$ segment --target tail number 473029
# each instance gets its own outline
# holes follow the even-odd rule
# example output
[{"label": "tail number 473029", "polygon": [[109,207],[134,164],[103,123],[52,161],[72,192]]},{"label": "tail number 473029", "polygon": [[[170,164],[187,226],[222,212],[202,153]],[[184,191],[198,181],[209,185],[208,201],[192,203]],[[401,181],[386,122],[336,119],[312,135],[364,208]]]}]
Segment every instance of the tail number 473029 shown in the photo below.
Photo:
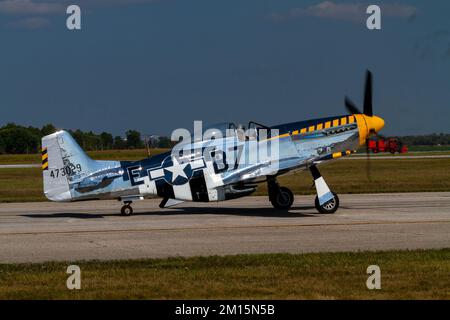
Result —
[{"label": "tail number 473029", "polygon": [[82,168],[80,164],[74,164],[70,163],[70,164],[66,166],[61,168],[57,168],[53,170],[51,170],[50,175],[51,178],[55,179],[60,177],[69,176],[79,173],[82,171]]}]

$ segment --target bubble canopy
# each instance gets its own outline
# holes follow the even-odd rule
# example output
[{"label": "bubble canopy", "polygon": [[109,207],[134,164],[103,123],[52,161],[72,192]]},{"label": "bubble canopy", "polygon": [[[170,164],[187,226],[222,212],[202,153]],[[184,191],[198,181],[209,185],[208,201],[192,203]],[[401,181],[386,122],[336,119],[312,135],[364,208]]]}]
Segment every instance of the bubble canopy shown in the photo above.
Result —
[{"label": "bubble canopy", "polygon": [[253,121],[249,121],[247,128],[243,125],[232,122],[224,122],[208,125],[203,128],[203,135],[207,140],[211,137],[221,137],[240,136],[244,135],[245,136],[240,138],[257,138],[260,129],[264,129],[267,130],[266,134],[270,135],[270,127],[264,125]]},{"label": "bubble canopy", "polygon": [[235,123],[231,122],[220,122],[222,123],[217,123],[205,126],[203,129],[203,134],[209,137],[220,137],[235,136],[236,134],[236,130],[238,127]]}]

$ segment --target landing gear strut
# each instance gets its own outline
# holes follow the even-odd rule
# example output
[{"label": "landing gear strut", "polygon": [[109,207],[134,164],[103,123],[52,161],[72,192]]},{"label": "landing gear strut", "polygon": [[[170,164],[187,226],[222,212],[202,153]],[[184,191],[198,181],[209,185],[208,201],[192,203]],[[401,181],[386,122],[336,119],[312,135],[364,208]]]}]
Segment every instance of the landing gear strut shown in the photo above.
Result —
[{"label": "landing gear strut", "polygon": [[337,194],[331,191],[315,165],[314,165],[309,168],[314,179],[314,183],[317,191],[317,195],[315,199],[315,206],[318,212],[324,214],[331,214],[336,212],[339,207],[339,198]]},{"label": "landing gear strut", "polygon": [[133,210],[131,206],[132,201],[124,201],[124,204],[121,209],[121,214],[124,216],[129,216],[133,214]]},{"label": "landing gear strut", "polygon": [[275,178],[269,178],[268,181],[268,185],[269,199],[274,208],[281,210],[289,210],[292,205],[294,200],[294,196],[291,190],[285,187],[280,187],[278,183]]}]

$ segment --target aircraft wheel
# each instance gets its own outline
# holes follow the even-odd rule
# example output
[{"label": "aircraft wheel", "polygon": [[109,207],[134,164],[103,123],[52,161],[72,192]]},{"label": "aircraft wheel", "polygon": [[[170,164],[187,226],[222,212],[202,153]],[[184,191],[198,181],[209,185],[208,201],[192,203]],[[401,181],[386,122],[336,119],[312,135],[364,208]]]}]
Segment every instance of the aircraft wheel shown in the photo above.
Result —
[{"label": "aircraft wheel", "polygon": [[269,198],[274,208],[281,210],[288,210],[292,205],[294,200],[294,196],[291,190],[285,187],[280,187],[278,192]]},{"label": "aircraft wheel", "polygon": [[332,214],[336,212],[339,207],[339,198],[337,194],[333,192],[334,198],[330,200],[321,206],[320,205],[319,201],[318,196],[316,196],[315,201],[315,206],[318,212],[324,214]]},{"label": "aircraft wheel", "polygon": [[121,209],[121,214],[124,216],[131,216],[133,214],[133,210],[131,206],[129,205],[124,205]]}]

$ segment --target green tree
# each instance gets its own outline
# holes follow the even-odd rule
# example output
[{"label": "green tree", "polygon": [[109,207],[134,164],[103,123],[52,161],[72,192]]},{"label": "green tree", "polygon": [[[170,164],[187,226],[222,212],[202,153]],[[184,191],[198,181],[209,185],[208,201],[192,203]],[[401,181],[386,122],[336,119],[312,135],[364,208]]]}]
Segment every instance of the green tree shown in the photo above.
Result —
[{"label": "green tree", "polygon": [[56,132],[57,130],[57,128],[52,124],[47,124],[43,126],[40,131],[41,136],[44,136],[49,135]]},{"label": "green tree", "polygon": [[163,137],[159,137],[158,144],[157,143],[158,148],[170,148],[172,144],[171,140],[167,137],[161,136]]},{"label": "green tree", "polygon": [[113,145],[114,142],[113,137],[110,133],[104,132],[103,131],[100,135],[101,141],[102,141],[102,145],[103,149],[111,149]]},{"label": "green tree", "polygon": [[1,130],[0,133],[0,154],[2,154],[6,153],[5,149],[6,147],[4,142],[1,136]]},{"label": "green tree", "polygon": [[128,130],[126,133],[127,142],[126,140],[127,146],[129,148],[142,148],[144,145],[141,139],[141,135],[138,131],[132,130]]},{"label": "green tree", "polygon": [[113,145],[114,149],[125,149],[126,147],[126,142],[121,138],[123,137],[117,136],[115,137],[114,138],[114,143]]},{"label": "green tree", "polygon": [[89,151],[102,149],[102,141],[100,136],[91,131],[90,131],[83,134],[84,148]]},{"label": "green tree", "polygon": [[12,125],[8,125],[1,129],[0,130],[0,144],[2,149],[4,153],[20,154],[27,153],[37,153],[40,145],[40,137],[32,133],[32,131],[27,128],[19,126]]},{"label": "green tree", "polygon": [[70,132],[72,136],[80,146],[84,149],[85,147],[84,137],[84,133],[80,130],[78,129],[74,132]]}]

